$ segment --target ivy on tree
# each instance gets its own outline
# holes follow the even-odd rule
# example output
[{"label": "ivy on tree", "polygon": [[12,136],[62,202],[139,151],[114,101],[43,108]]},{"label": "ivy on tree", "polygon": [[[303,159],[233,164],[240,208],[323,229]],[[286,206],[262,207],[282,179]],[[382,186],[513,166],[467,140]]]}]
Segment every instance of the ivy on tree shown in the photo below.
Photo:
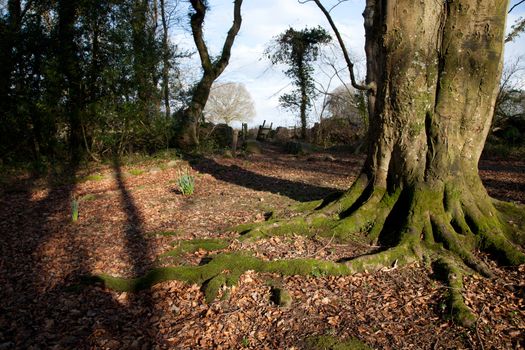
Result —
[{"label": "ivy on tree", "polygon": [[321,27],[307,28],[298,31],[292,28],[287,29],[285,32],[277,36],[269,47],[265,50],[265,54],[274,65],[283,63],[290,67],[283,72],[290,78],[291,78],[296,89],[292,92],[281,95],[279,99],[282,106],[293,111],[299,111],[301,124],[301,135],[302,139],[306,139],[307,118],[306,117],[308,109],[311,105],[311,100],[315,94],[315,87],[313,77],[314,68],[311,63],[315,62],[319,55],[321,46],[331,41],[331,37],[326,30]]}]

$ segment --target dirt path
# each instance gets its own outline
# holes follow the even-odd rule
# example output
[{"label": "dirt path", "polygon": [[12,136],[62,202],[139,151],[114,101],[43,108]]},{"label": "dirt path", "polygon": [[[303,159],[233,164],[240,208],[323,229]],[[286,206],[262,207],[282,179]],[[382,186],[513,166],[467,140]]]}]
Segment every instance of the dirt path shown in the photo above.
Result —
[{"label": "dirt path", "polygon": [[[467,301],[479,317],[475,330],[460,328],[447,319],[444,298],[446,291],[443,285],[429,278],[427,266],[412,266],[345,277],[288,277],[250,272],[245,273],[226,299],[206,304],[199,286],[176,281],[163,283],[139,293],[120,293],[98,287],[72,288],[85,275],[103,272],[120,276],[137,276],[153,267],[169,264],[170,260],[158,260],[159,255],[170,250],[174,241],[198,238],[236,238],[228,228],[246,222],[263,221],[267,212],[277,210],[286,213],[290,206],[346,189],[358,173],[363,158],[342,154],[320,154],[298,157],[281,154],[271,147],[265,154],[235,159],[205,158],[188,161],[153,160],[133,166],[110,165],[99,170],[100,175],[74,185],[40,185],[26,181],[11,184],[0,191],[0,349],[44,348],[65,349],[107,348],[112,349],[239,349],[302,349],[307,336],[325,334],[344,338],[355,337],[377,349],[525,348],[525,266],[515,269],[496,269],[498,278],[490,281],[471,276],[465,280]],[[262,259],[314,257],[336,261],[368,252],[373,248],[365,246],[342,246],[321,238],[276,237],[244,245],[234,240],[226,250],[249,250]],[[525,202],[525,162],[483,161],[479,168],[490,194],[500,199]],[[175,181],[181,168],[186,167],[196,176],[196,192],[189,198],[177,192]],[[277,281],[291,293],[292,307],[277,307],[270,299],[270,285]],[[71,223],[70,196],[79,198],[79,222]],[[183,257],[184,263],[197,263],[209,253],[200,249]],[[170,237],[160,233],[167,231],[176,233]]]}]

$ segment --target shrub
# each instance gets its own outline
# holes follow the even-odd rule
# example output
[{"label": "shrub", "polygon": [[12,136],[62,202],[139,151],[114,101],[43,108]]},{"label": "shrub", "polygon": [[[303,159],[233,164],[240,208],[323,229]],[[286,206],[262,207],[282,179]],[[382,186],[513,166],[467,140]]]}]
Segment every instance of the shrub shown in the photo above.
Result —
[{"label": "shrub", "polygon": [[183,195],[188,195],[188,196],[193,194],[195,186],[195,181],[194,176],[190,175],[188,170],[187,169],[183,172],[180,172],[177,181],[177,185],[179,189]]}]

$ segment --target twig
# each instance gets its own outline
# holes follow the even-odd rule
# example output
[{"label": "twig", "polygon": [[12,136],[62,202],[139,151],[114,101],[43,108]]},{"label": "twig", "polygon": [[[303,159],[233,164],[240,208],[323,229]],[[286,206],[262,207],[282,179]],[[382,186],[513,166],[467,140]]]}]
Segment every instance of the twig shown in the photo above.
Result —
[{"label": "twig", "polygon": [[475,326],[476,332],[477,337],[480,344],[481,349],[484,350],[484,346],[479,332],[479,326],[478,328],[479,320],[480,320],[482,315],[484,311],[486,306],[484,306],[477,319],[476,322]]},{"label": "twig", "polygon": [[306,255],[309,257],[315,256],[320,252],[328,247],[332,242],[335,237],[335,230],[333,234],[332,235],[332,236],[327,244],[317,250],[314,254],[310,255]]},{"label": "twig", "polygon": [[514,8],[515,8],[521,4],[525,2],[525,0],[522,0],[520,1],[511,7],[509,11],[507,12],[510,13],[511,13],[512,10],[513,12]]}]

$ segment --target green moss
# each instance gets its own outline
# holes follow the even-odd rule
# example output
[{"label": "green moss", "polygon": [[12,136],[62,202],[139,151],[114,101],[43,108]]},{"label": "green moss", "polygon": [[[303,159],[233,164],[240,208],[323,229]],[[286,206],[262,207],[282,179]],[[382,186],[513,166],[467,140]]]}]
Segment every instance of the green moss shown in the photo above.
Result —
[{"label": "green moss", "polygon": [[86,281],[90,283],[97,282],[101,283],[108,288],[120,291],[136,291],[148,288],[158,283],[169,280],[177,280],[201,285],[205,284],[205,294],[208,301],[213,300],[222,285],[230,286],[238,283],[239,276],[246,271],[251,270],[259,272],[267,272],[285,275],[311,275],[317,272],[326,275],[348,275],[350,271],[345,265],[332,262],[308,259],[265,261],[243,253],[225,253],[214,256],[207,264],[196,266],[181,266],[157,268],[140,277],[130,279],[115,277],[104,274],[88,278]]},{"label": "green moss", "polygon": [[415,137],[417,137],[423,130],[425,126],[424,123],[419,122],[413,122],[415,123],[411,123],[409,127],[409,135],[414,138]]},{"label": "green moss", "polygon": [[259,225],[262,225],[259,223],[245,223],[247,224],[242,224],[232,227],[226,229],[225,231],[237,232],[238,233],[242,235],[248,232]]},{"label": "green moss", "polygon": [[456,263],[449,259],[445,258],[442,258],[435,262],[434,268],[436,275],[445,281],[449,287],[447,299],[448,303],[453,319],[465,327],[472,327],[476,321],[476,317],[466,305],[462,296],[463,288],[463,272]]},{"label": "green moss", "polygon": [[161,257],[169,256],[173,257],[177,257],[185,253],[192,253],[197,251],[201,249],[207,251],[212,251],[217,250],[224,249],[228,247],[230,243],[228,240],[220,239],[195,239],[191,240],[179,241],[173,243],[176,248],[168,252],[161,255]]},{"label": "green moss", "polygon": [[500,215],[500,220],[502,221],[503,225],[504,232],[507,237],[514,242],[521,245],[525,245],[525,206],[517,204],[495,200],[494,205],[498,211]]},{"label": "green moss", "polygon": [[81,182],[90,181],[100,181],[104,179],[105,178],[104,175],[100,174],[92,174],[88,176],[87,176],[81,180]]},{"label": "green moss", "polygon": [[226,284],[226,278],[224,274],[220,274],[212,278],[203,285],[204,289],[205,299],[207,303],[211,303],[212,302],[216,299],[218,292],[222,286]]},{"label": "green moss", "polygon": [[99,196],[95,194],[87,194],[83,196],[78,200],[81,201],[91,201],[96,200]]},{"label": "green moss", "polygon": [[164,236],[168,237],[177,236],[183,234],[183,231],[181,230],[177,230],[173,231],[163,231],[153,232],[147,233],[147,235],[152,236]]},{"label": "green moss", "polygon": [[317,336],[311,337],[306,339],[306,349],[309,350],[371,350],[372,348],[357,339],[353,338],[344,340],[333,337],[333,336],[324,335],[322,336]]},{"label": "green moss", "polygon": [[323,200],[318,200],[314,201],[298,203],[291,208],[292,211],[300,213],[313,211],[314,210],[320,206],[323,202]]},{"label": "green moss", "polygon": [[382,267],[386,267],[395,265],[400,266],[404,265],[417,260],[418,258],[416,251],[419,249],[409,243],[404,243],[382,252],[365,255],[349,261],[345,264],[351,273],[355,273],[365,271],[375,271]]},{"label": "green moss", "polygon": [[128,173],[134,176],[136,176],[140,175],[144,173],[144,170],[140,169],[132,169],[128,171]]}]

